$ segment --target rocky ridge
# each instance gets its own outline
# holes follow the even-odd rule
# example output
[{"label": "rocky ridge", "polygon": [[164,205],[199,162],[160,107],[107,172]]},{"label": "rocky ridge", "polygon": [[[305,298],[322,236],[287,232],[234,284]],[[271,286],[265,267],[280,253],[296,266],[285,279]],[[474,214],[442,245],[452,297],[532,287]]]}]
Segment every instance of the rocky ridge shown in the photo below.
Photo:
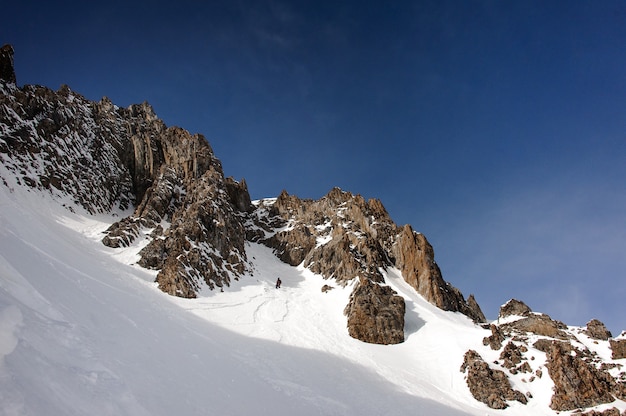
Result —
[{"label": "rocky ridge", "polygon": [[[467,384],[475,398],[495,409],[507,408],[511,400],[521,401],[517,393],[513,394],[506,388],[502,391],[495,387],[511,385],[527,387],[525,391],[518,391],[532,401],[533,384],[546,376],[551,379],[553,392],[549,407],[556,411],[570,411],[586,409],[611,403],[617,400],[626,400],[626,363],[614,353],[622,341],[621,336],[614,340],[604,324],[597,320],[591,320],[585,328],[570,327],[543,314],[533,312],[527,305],[518,300],[512,299],[501,307],[498,319],[490,325],[490,334],[483,339],[483,347],[468,351],[461,371],[466,373]],[[496,375],[499,383],[485,383],[486,374]],[[483,360],[481,355],[489,357],[494,361]],[[480,367],[480,372],[475,368]]]},{"label": "rocky ridge", "polygon": [[[444,280],[434,258],[434,251],[424,235],[416,232],[409,225],[397,226],[390,218],[382,203],[375,199],[367,201],[361,196],[335,188],[318,200],[303,200],[284,191],[275,199],[259,201],[247,224],[249,241],[262,243],[272,248],[280,259],[293,266],[301,264],[328,279],[333,279],[340,285],[345,285],[359,277],[353,295],[360,293],[367,288],[373,289],[368,296],[375,296],[380,292],[375,285],[384,285],[383,271],[391,267],[397,267],[406,281],[429,302],[444,310],[462,313],[477,322],[486,322],[485,316],[472,295],[466,301],[460,291]],[[352,322],[363,321],[363,309],[359,314],[359,319],[353,319],[354,307],[346,307],[351,336],[362,332],[352,329]],[[400,343],[404,338],[388,333],[385,340],[376,343]],[[371,322],[381,321],[379,316],[375,318],[373,314],[377,309],[371,309]],[[356,335],[358,339],[370,342],[370,337]],[[390,321],[385,324],[395,328],[400,323]]]},{"label": "rocky ridge", "polygon": [[[14,184],[48,191],[63,200],[71,199],[68,208],[78,206],[91,213],[135,209],[131,214],[112,225],[103,237],[103,243],[112,248],[129,245],[142,233],[149,233],[151,241],[141,254],[140,265],[159,270],[156,281],[164,292],[183,297],[195,297],[203,287],[222,287],[249,269],[244,248],[245,236],[241,214],[252,207],[245,182],[224,177],[222,167],[205,138],[178,127],[167,127],[148,103],[119,108],[105,97],[98,102],[91,101],[63,86],[57,92],[41,86],[16,87],[13,69],[13,49],[5,46],[1,53],[0,66],[2,77],[0,84],[0,156],[3,166],[12,176]],[[7,178],[3,178],[4,185],[10,186]]]},{"label": "rocky ridge", "polygon": [[[180,128],[165,126],[148,103],[119,108],[106,98],[93,102],[63,86],[57,92],[41,86],[17,87],[13,67],[13,48],[5,46],[1,54],[2,94],[0,101],[1,155],[5,168],[15,176],[16,184],[49,191],[60,198],[71,197],[70,210],[75,204],[91,213],[133,210],[111,225],[102,238],[103,244],[115,248],[132,245],[139,237],[148,239],[140,254],[139,265],[158,271],[156,279],[160,289],[175,296],[193,298],[204,290],[222,289],[251,270],[245,250],[246,241],[258,242],[274,248],[277,256],[291,266],[300,264],[340,285],[356,282],[351,303],[345,308],[350,334],[366,342],[387,343],[402,342],[404,306],[384,283],[383,270],[396,266],[407,281],[430,302],[442,309],[465,314],[478,323],[486,319],[472,295],[466,302],[460,291],[444,280],[434,258],[434,251],[424,236],[408,226],[399,227],[391,220],[380,200],[368,200],[336,188],[317,201],[301,199],[283,192],[278,198],[252,205],[246,183],[224,177],[222,167],[205,138]],[[385,305],[388,314],[364,305]]]}]

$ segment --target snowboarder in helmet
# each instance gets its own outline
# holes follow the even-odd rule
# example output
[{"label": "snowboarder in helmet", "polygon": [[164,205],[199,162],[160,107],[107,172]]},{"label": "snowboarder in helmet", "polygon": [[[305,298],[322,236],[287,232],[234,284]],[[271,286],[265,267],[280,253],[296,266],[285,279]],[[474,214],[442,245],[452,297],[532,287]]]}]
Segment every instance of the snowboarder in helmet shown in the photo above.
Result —
[{"label": "snowboarder in helmet", "polygon": [[281,284],[282,282],[280,278],[278,278],[276,282],[276,287],[277,289],[281,287]]}]

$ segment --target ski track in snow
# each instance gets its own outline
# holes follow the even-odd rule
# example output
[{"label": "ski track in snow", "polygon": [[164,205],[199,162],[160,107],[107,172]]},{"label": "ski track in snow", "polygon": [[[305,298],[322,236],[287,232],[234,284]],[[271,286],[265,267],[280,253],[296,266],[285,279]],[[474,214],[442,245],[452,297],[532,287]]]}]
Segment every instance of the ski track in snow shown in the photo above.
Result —
[{"label": "ski track in snow", "polygon": [[[405,343],[387,346],[368,344],[349,338],[343,311],[353,286],[342,287],[301,267],[291,267],[279,261],[266,246],[247,244],[246,251],[255,268],[251,274],[233,282],[221,292],[204,291],[198,299],[181,299],[162,294],[154,283],[155,272],[135,266],[138,251],[148,242],[142,234],[131,248],[111,249],[100,244],[101,233],[115,218],[70,213],[46,196],[0,187],[0,415],[206,415],[293,414],[304,415],[396,415],[415,414],[450,415],[554,415],[548,408],[552,387],[547,374],[534,385],[534,397],[526,407],[513,401],[505,411],[494,411],[473,399],[459,369],[466,349],[477,348],[487,362],[497,359],[498,353],[482,348],[482,338],[490,333],[460,314],[441,311],[418,296],[394,268],[385,271],[386,282],[406,299]],[[526,392],[529,386],[515,380],[514,387]],[[330,292],[320,292],[323,284],[334,286]],[[279,290],[274,287],[277,276],[284,282]],[[536,354],[536,363],[545,362],[545,355]]]}]

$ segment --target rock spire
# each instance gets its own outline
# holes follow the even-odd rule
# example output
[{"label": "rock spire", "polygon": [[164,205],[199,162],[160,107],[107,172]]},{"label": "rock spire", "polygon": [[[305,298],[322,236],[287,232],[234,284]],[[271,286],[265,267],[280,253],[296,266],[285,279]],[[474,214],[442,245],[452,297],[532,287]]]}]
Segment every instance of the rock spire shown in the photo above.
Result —
[{"label": "rock spire", "polygon": [[12,84],[16,84],[16,77],[14,69],[14,65],[13,60],[14,50],[12,46],[7,44],[0,48],[0,82],[5,83]]}]

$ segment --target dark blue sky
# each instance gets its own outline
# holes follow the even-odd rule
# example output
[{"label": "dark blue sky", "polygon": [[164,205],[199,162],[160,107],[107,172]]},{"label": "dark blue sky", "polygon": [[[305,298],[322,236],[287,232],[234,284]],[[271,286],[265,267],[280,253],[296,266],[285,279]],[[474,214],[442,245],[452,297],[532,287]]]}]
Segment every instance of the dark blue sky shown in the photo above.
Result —
[{"label": "dark blue sky", "polygon": [[474,292],[488,317],[495,318],[500,304],[513,297],[570,324],[584,325],[591,317],[603,320],[615,334],[626,328],[626,5],[624,1],[492,1],[340,2],[276,1],[170,2],[14,2],[4,6],[0,42],[14,44],[18,84],[41,84],[56,89],[63,83],[94,101],[106,95],[120,107],[148,100],[167,125],[177,125],[205,135],[223,163],[226,175],[247,180],[253,198],[277,196],[282,189],[301,197],[319,198],[335,186],[381,200],[398,224],[410,223],[430,239],[445,278],[468,295]]}]

